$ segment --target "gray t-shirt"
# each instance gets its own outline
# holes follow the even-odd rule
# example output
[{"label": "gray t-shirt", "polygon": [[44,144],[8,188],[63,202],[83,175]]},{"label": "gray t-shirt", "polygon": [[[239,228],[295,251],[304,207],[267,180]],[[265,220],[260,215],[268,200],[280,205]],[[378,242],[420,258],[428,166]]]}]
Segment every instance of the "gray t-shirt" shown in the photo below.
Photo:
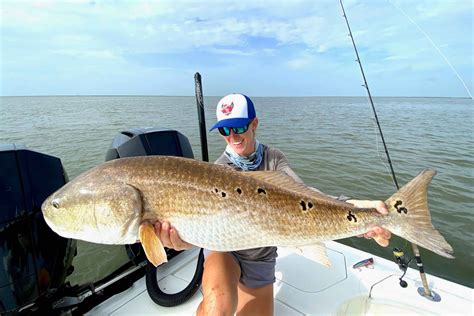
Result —
[{"label": "gray t-shirt", "polygon": [[[261,165],[255,171],[282,171],[295,180],[296,182],[303,183],[303,182],[290,167],[286,157],[280,150],[262,144],[263,146],[263,159]],[[233,253],[246,260],[263,261],[274,260],[277,256],[276,247],[262,247],[264,248],[259,248],[236,251]],[[225,165],[235,169],[236,170],[241,171],[241,169],[233,164],[224,153],[215,162],[216,164]]]}]

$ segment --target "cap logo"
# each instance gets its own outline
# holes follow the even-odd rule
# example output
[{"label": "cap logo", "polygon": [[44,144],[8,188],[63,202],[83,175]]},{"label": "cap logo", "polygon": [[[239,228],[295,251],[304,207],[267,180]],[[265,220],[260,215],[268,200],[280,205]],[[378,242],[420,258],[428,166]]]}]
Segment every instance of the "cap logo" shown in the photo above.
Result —
[{"label": "cap logo", "polygon": [[227,104],[223,103],[221,107],[221,112],[225,115],[227,116],[230,115],[234,107],[234,105],[232,101],[230,104]]}]

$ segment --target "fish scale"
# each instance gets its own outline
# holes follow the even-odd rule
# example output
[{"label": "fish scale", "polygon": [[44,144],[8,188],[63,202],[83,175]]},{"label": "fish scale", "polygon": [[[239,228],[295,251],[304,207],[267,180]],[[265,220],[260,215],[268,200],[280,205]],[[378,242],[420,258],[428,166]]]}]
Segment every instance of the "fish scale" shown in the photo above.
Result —
[{"label": "fish scale", "polygon": [[[427,201],[427,188],[436,171],[426,169],[386,201],[389,214],[384,216],[373,209],[360,209],[351,204],[335,200],[297,182],[281,172],[238,172],[228,167],[179,157],[148,156],[119,159],[104,163],[84,173],[51,195],[42,205],[46,221],[59,235],[98,243],[115,244],[130,243],[140,239],[149,258],[162,255],[164,250],[151,225],[156,221],[169,221],[178,231],[182,239],[192,244],[212,250],[229,251],[269,246],[287,246],[295,247],[313,245],[320,247],[322,241],[349,237],[363,233],[375,225],[382,226],[403,237],[443,256],[451,257],[452,248],[431,224]],[[157,265],[167,259],[150,258]]]}]

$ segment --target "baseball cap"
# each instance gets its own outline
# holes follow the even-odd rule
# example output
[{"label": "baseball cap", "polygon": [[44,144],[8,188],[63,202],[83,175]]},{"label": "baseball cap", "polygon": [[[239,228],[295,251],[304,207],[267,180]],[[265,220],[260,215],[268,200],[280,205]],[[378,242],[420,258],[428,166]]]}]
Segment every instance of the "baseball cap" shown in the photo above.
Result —
[{"label": "baseball cap", "polygon": [[214,129],[222,127],[242,127],[250,123],[256,116],[254,105],[250,98],[242,94],[229,94],[221,99],[218,103],[216,109],[217,123],[209,130],[211,131]]}]

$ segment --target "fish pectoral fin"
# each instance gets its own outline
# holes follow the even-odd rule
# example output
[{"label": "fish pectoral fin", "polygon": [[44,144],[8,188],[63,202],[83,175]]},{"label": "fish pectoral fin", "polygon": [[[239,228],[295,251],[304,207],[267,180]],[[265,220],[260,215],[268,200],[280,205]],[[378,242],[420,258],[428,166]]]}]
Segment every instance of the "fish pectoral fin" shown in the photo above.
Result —
[{"label": "fish pectoral fin", "polygon": [[167,255],[164,249],[164,247],[161,241],[156,234],[154,228],[152,224],[148,222],[140,223],[139,230],[139,236],[141,243],[146,255],[147,259],[156,267],[161,264],[167,262]]},{"label": "fish pectoral fin", "polygon": [[318,243],[316,244],[308,245],[288,248],[293,252],[304,257],[308,259],[319,263],[327,267],[331,267],[331,262],[327,255],[326,247],[324,243]]}]

